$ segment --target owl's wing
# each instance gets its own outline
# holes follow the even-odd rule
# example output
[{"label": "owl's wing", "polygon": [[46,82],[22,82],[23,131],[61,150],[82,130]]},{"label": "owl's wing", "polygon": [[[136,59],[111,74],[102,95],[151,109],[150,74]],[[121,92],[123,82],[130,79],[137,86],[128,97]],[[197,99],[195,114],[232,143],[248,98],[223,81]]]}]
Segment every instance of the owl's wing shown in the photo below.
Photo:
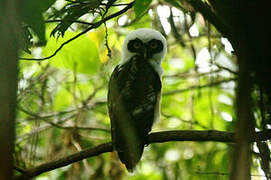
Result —
[{"label": "owl's wing", "polygon": [[[128,79],[127,77],[129,73],[130,67],[126,65],[122,66],[118,65],[114,70],[112,74],[109,82],[108,95],[108,107],[111,125],[111,133],[113,145],[114,149],[118,151],[118,152],[123,150],[122,146],[123,144],[127,144],[127,140],[125,139],[133,139],[137,136],[133,133],[137,130],[133,129],[135,128],[132,123],[130,123],[132,120],[131,114],[127,107],[129,103],[125,101],[126,92],[128,92],[127,87],[128,89],[129,83],[125,83],[129,80]],[[128,135],[131,137],[126,137],[124,136]],[[132,140],[135,141],[137,140]]]}]

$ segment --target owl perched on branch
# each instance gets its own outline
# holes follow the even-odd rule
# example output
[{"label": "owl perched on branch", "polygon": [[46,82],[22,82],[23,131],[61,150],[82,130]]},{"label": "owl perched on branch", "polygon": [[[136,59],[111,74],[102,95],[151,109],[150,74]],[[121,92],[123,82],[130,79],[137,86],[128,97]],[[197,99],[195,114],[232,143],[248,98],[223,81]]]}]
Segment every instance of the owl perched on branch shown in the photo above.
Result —
[{"label": "owl perched on branch", "polygon": [[123,45],[121,62],[114,70],[109,81],[108,102],[108,106],[111,123],[111,132],[114,151],[116,150],[121,161],[129,171],[133,171],[136,165],[141,158],[148,133],[150,132],[154,121],[159,118],[160,112],[161,80],[162,71],[161,62],[167,51],[166,39],[156,30],[144,28],[131,32],[126,38]]}]

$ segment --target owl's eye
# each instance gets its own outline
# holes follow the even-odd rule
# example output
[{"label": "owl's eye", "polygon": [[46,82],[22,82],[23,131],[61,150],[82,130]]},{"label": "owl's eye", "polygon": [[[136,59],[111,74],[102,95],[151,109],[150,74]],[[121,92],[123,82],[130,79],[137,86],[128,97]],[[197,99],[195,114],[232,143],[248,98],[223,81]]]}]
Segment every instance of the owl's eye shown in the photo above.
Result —
[{"label": "owl's eye", "polygon": [[154,39],[150,40],[148,43],[148,47],[154,51],[152,52],[159,52],[163,50],[163,44],[160,40]]},{"label": "owl's eye", "polygon": [[143,44],[143,42],[139,39],[137,38],[128,42],[127,49],[131,52],[137,52],[142,48]]},{"label": "owl's eye", "polygon": [[159,46],[158,45],[157,41],[151,41],[150,44],[150,48],[155,49]]},{"label": "owl's eye", "polygon": [[135,49],[139,49],[141,47],[141,43],[137,41],[133,43],[133,46]]}]

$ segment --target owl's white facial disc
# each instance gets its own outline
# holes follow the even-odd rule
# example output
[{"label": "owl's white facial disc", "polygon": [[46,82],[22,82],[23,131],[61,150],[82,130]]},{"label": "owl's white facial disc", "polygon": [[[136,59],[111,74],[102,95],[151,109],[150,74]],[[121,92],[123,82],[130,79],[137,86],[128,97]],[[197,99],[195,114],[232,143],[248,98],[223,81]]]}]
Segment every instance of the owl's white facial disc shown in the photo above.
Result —
[{"label": "owl's white facial disc", "polygon": [[166,40],[163,35],[159,32],[155,30],[147,28],[141,28],[131,32],[125,39],[122,48],[122,55],[120,64],[124,64],[130,60],[132,56],[133,56],[137,53],[129,51],[127,46],[130,41],[135,39],[137,38],[143,42],[144,43],[146,43],[154,39],[161,41],[163,45],[163,50],[154,54],[153,54],[149,62],[152,65],[159,75],[163,74],[162,73],[161,62],[165,55],[167,51],[167,45]]}]

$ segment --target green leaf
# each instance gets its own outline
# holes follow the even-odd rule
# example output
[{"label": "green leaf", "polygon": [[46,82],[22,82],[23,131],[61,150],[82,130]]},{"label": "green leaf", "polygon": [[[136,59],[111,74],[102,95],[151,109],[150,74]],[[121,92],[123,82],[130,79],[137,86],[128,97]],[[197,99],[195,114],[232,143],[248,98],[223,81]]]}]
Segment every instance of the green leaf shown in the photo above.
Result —
[{"label": "green leaf", "polygon": [[134,11],[137,19],[138,18],[141,17],[147,10],[148,9],[150,4],[151,4],[152,0],[136,0],[134,7]]},{"label": "green leaf", "polygon": [[38,38],[39,39],[39,43],[44,44],[46,39],[45,38],[45,26],[42,14],[43,13],[56,1],[54,0],[44,0],[40,1],[34,0],[25,0],[21,2],[20,7],[20,12],[22,20],[25,23],[32,29]]},{"label": "green leaf", "polygon": [[[86,35],[82,35],[82,36],[72,41],[61,49],[59,53],[51,59],[51,65],[55,66],[56,67],[63,68],[78,72],[78,73],[89,74],[93,74],[97,72],[100,66],[100,60],[98,50],[95,44],[90,38],[90,37]],[[44,48],[43,53],[44,56],[48,56],[52,54],[62,43],[75,36],[77,33],[70,32],[66,32],[64,38],[58,38],[57,42],[53,37],[49,39],[46,47]]]},{"label": "green leaf", "polygon": [[44,44],[46,40],[45,35],[45,26],[42,15],[40,14],[32,14],[34,15],[30,18],[26,18],[25,21],[34,32],[39,39],[39,43],[42,44]]},{"label": "green leaf", "polygon": [[23,26],[22,29],[22,48],[26,53],[31,54],[30,48],[33,46],[33,41],[32,43],[33,36],[30,31],[30,30],[27,26]]},{"label": "green leaf", "polygon": [[58,19],[62,19],[62,22],[60,23],[52,30],[51,35],[52,36],[58,35],[56,36],[58,37],[61,35],[63,37],[68,28],[72,25],[71,24],[82,16],[90,12],[93,12],[93,14],[98,7],[99,9],[99,7],[102,2],[103,1],[97,0],[89,0],[91,1],[86,1],[83,3],[74,1],[69,3],[66,5],[60,10],[55,12],[51,17],[51,18]]}]

